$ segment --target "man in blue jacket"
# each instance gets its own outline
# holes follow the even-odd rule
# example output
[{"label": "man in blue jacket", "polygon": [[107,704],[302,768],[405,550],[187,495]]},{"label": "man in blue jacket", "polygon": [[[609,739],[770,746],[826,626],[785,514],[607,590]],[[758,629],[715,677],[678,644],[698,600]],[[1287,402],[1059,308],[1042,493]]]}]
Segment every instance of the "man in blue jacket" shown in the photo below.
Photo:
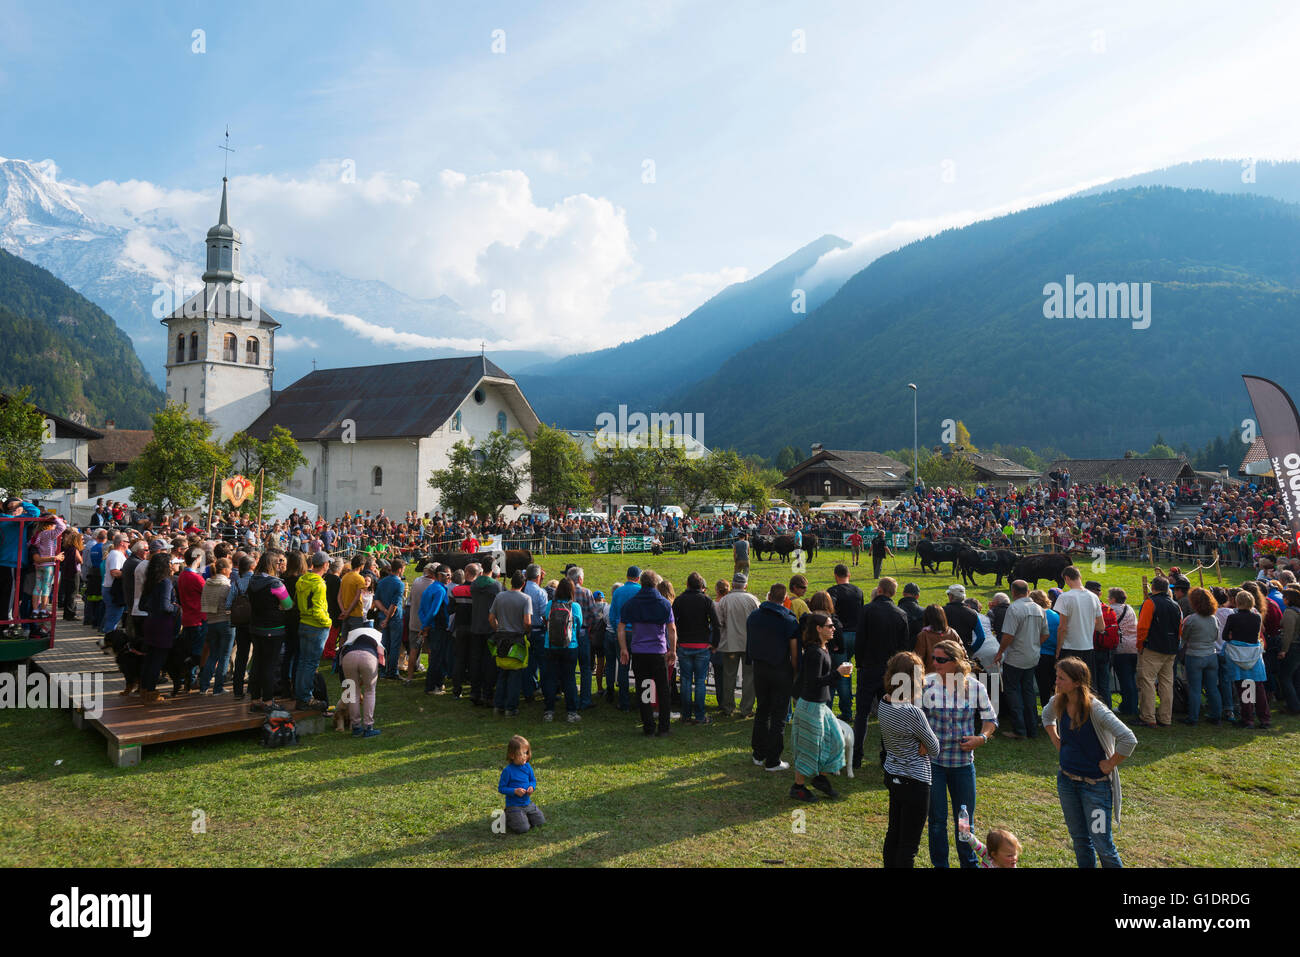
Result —
[{"label": "man in blue jacket", "polygon": [[420,595],[419,605],[416,610],[423,639],[428,652],[428,664],[426,673],[425,694],[443,694],[444,671],[443,666],[446,645],[450,638],[447,628],[448,617],[450,612],[449,593],[451,570],[449,566],[439,564],[434,573],[434,580],[425,586]]},{"label": "man in blue jacket", "polygon": [[784,726],[790,703],[798,660],[798,623],[793,614],[783,606],[787,587],[779,583],[772,586],[766,599],[746,620],[746,642],[745,663],[752,664],[756,706],[751,742],[754,763],[770,771],[789,770],[789,764],[781,760]]},{"label": "man in blue jacket", "polygon": [[[614,671],[616,675],[619,711],[630,711],[629,674],[629,666],[620,662],[620,648],[617,636],[623,605],[641,590],[640,581],[641,571],[638,566],[632,566],[627,569],[627,581],[611,593],[605,642],[606,667],[608,671]],[[610,702],[614,701],[614,681],[607,681],[606,697]]]}]

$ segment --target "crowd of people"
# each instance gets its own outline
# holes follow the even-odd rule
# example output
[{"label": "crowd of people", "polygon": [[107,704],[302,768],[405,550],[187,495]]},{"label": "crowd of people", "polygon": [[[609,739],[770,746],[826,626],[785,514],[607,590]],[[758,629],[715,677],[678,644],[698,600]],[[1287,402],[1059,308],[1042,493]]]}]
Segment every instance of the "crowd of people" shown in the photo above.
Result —
[{"label": "crowd of people", "polygon": [[[1065,588],[1042,591],[1015,580],[985,608],[955,583],[945,604],[921,605],[919,587],[882,576],[869,596],[852,583],[850,565],[836,565],[832,587],[814,593],[801,573],[758,594],[750,592],[748,535],[783,529],[834,531],[830,523],[744,515],[721,518],[733,540],[734,575],[711,584],[693,571],[678,588],[652,570],[634,566],[607,590],[589,587],[583,567],[570,563],[551,579],[540,561],[498,579],[481,564],[424,566],[408,586],[404,554],[438,540],[475,553],[480,535],[504,535],[509,527],[486,522],[357,515],[324,524],[298,516],[260,528],[222,515],[235,535],[207,534],[182,515],[168,523],[98,521],[84,534],[23,501],[10,499],[4,513],[35,520],[26,544],[1,522],[0,562],[11,603],[17,548],[30,548],[33,581],[22,588],[33,618],[73,614],[77,581],[84,583],[84,620],[140,658],[140,705],[160,706],[164,672],[173,698],[230,692],[256,712],[329,709],[329,689],[319,665],[332,659],[355,737],[376,737],[377,687],[382,679],[411,685],[422,669],[425,694],[461,699],[508,719],[540,701],[540,720],[577,722],[598,703],[636,714],[645,737],[670,736],[674,725],[749,719],[752,762],[770,772],[793,771],[790,798],[802,802],[839,796],[830,780],[848,763],[862,768],[871,714],[878,716],[880,759],[891,804],[882,858],[887,866],[910,866],[928,827],[930,863],[947,867],[952,833],[961,866],[1014,865],[1021,849],[1013,834],[996,828],[985,845],[970,832],[977,801],[975,754],[996,734],[1014,742],[1046,733],[1060,754],[1056,788],[1079,866],[1121,866],[1111,829],[1121,810],[1117,767],[1137,746],[1130,723],[1149,730],[1169,726],[1179,691],[1186,695],[1184,722],[1268,729],[1276,707],[1300,714],[1300,587],[1291,569],[1265,568],[1237,588],[1194,588],[1176,567],[1156,577],[1136,609],[1125,592],[1064,570]],[[1061,482],[1057,490],[970,496],[927,490],[867,517],[867,530],[986,535],[1083,519],[1086,532],[1121,534],[1170,489],[1087,489]],[[543,822],[528,797],[535,786],[527,740],[517,738],[501,781],[512,831]],[[1215,487],[1200,505],[1208,521],[1270,522],[1275,504],[1255,494]],[[717,712],[705,708],[711,678]],[[58,595],[46,571],[58,564]]]}]

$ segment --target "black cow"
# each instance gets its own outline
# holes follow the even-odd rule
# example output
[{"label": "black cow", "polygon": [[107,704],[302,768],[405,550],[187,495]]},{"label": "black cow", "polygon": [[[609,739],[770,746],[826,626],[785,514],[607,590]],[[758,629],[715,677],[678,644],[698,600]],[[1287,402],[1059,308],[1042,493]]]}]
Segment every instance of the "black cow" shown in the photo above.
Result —
[{"label": "black cow", "polygon": [[[486,573],[499,575],[503,569],[493,569],[494,552],[489,551],[472,554],[463,552],[443,553],[432,553],[414,560],[417,568],[421,569],[430,562],[448,566],[453,570],[465,568],[468,564],[476,562],[481,565]],[[504,572],[509,575],[517,570],[524,571],[533,560],[531,551],[522,549],[507,549],[505,555]]]},{"label": "black cow", "polygon": [[1011,580],[1023,580],[1029,583],[1031,589],[1036,588],[1039,580],[1044,578],[1054,580],[1059,587],[1064,587],[1063,570],[1074,562],[1069,553],[1050,552],[1025,556],[1015,563],[1011,572]]},{"label": "black cow", "polygon": [[802,538],[803,547],[806,561],[810,561],[814,558],[819,546],[819,540],[816,534],[808,533],[803,533]]},{"label": "black cow", "polygon": [[958,556],[961,549],[969,546],[961,539],[945,539],[934,541],[924,537],[917,543],[916,554],[920,561],[921,573],[926,572],[928,566],[932,566],[932,570],[937,573],[941,571],[940,565],[945,562],[951,562],[953,574],[958,571]]},{"label": "black cow", "polygon": [[[792,553],[800,546],[795,536],[791,534],[784,534],[775,537],[772,541],[771,548],[783,562],[788,562]],[[809,536],[803,536],[805,544]],[[808,558],[806,550],[804,558]]]},{"label": "black cow", "polygon": [[998,576],[994,587],[1001,587],[1003,575],[1009,576],[1013,567],[1021,556],[1009,549],[982,550],[971,547],[965,547],[957,554],[963,583],[968,583],[973,587],[978,585],[974,575],[994,573]]},{"label": "black cow", "polygon": [[755,560],[762,560],[762,556],[763,552],[773,553],[773,538],[769,536],[755,534],[751,540],[751,550]]}]

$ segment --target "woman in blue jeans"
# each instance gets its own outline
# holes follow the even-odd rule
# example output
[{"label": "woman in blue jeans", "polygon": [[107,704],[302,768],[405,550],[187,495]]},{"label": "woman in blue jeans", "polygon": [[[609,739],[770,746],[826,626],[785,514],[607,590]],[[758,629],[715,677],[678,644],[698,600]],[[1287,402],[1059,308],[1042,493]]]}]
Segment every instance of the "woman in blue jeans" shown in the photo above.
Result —
[{"label": "woman in blue jeans", "polygon": [[[997,726],[996,715],[984,685],[970,676],[971,666],[960,640],[946,639],[936,644],[931,654],[934,672],[926,675],[921,707],[940,744],[939,753],[930,755],[931,779],[929,818],[929,847],[932,866],[943,869],[948,866],[947,807],[950,795],[956,834],[958,818],[963,805],[973,822],[975,810],[975,772],[973,751],[985,744]],[[962,867],[975,868],[977,863],[973,849],[963,841],[957,841],[957,852]]]},{"label": "woman in blue jeans", "polygon": [[1131,729],[1090,692],[1091,675],[1086,664],[1078,658],[1068,657],[1058,662],[1056,668],[1056,693],[1043,712],[1043,724],[1059,753],[1057,790],[1079,868],[1095,868],[1098,856],[1103,868],[1120,868],[1122,863],[1112,838],[1112,812],[1115,824],[1120,823],[1120,783],[1116,767],[1135,750],[1137,740]]},{"label": "woman in blue jeans", "polygon": [[1201,709],[1202,687],[1208,698],[1208,721],[1215,726],[1220,726],[1222,707],[1219,688],[1219,660],[1215,650],[1219,635],[1219,624],[1216,618],[1217,602],[1209,591],[1199,587],[1191,590],[1188,599],[1193,613],[1183,619],[1181,627],[1181,649],[1184,653],[1188,685],[1188,714],[1183,723],[1190,726],[1196,726]]},{"label": "woman in blue jeans", "polygon": [[1121,695],[1120,714],[1137,716],[1138,712],[1137,661],[1137,626],[1138,614],[1132,607],[1127,605],[1127,595],[1123,588],[1111,587],[1108,593],[1110,607],[1115,614],[1120,634],[1120,644],[1113,652],[1111,660],[1118,682]]}]

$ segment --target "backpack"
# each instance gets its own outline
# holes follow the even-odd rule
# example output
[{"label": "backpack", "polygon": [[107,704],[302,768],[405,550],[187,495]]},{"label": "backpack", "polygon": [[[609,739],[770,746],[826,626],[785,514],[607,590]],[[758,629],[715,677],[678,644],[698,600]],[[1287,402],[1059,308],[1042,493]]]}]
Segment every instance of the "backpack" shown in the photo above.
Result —
[{"label": "backpack", "polygon": [[552,600],[548,616],[546,648],[551,649],[567,649],[571,638],[573,614],[572,613],[572,601]]},{"label": "backpack", "polygon": [[1105,626],[1103,633],[1094,636],[1094,644],[1097,649],[1111,651],[1118,647],[1121,638],[1117,618],[1114,611],[1109,605],[1102,604],[1102,615]]},{"label": "backpack", "polygon": [[597,617],[588,630],[589,634],[589,639],[594,647],[601,647],[606,639],[608,627],[608,621],[607,617]]},{"label": "backpack", "polygon": [[262,744],[266,747],[275,748],[290,744],[297,743],[298,739],[295,725],[289,712],[281,709],[276,709],[270,713],[262,727]]},{"label": "backpack", "polygon": [[252,616],[251,600],[248,595],[246,585],[241,587],[237,577],[235,586],[236,595],[231,604],[230,615],[231,625],[250,625]]}]

